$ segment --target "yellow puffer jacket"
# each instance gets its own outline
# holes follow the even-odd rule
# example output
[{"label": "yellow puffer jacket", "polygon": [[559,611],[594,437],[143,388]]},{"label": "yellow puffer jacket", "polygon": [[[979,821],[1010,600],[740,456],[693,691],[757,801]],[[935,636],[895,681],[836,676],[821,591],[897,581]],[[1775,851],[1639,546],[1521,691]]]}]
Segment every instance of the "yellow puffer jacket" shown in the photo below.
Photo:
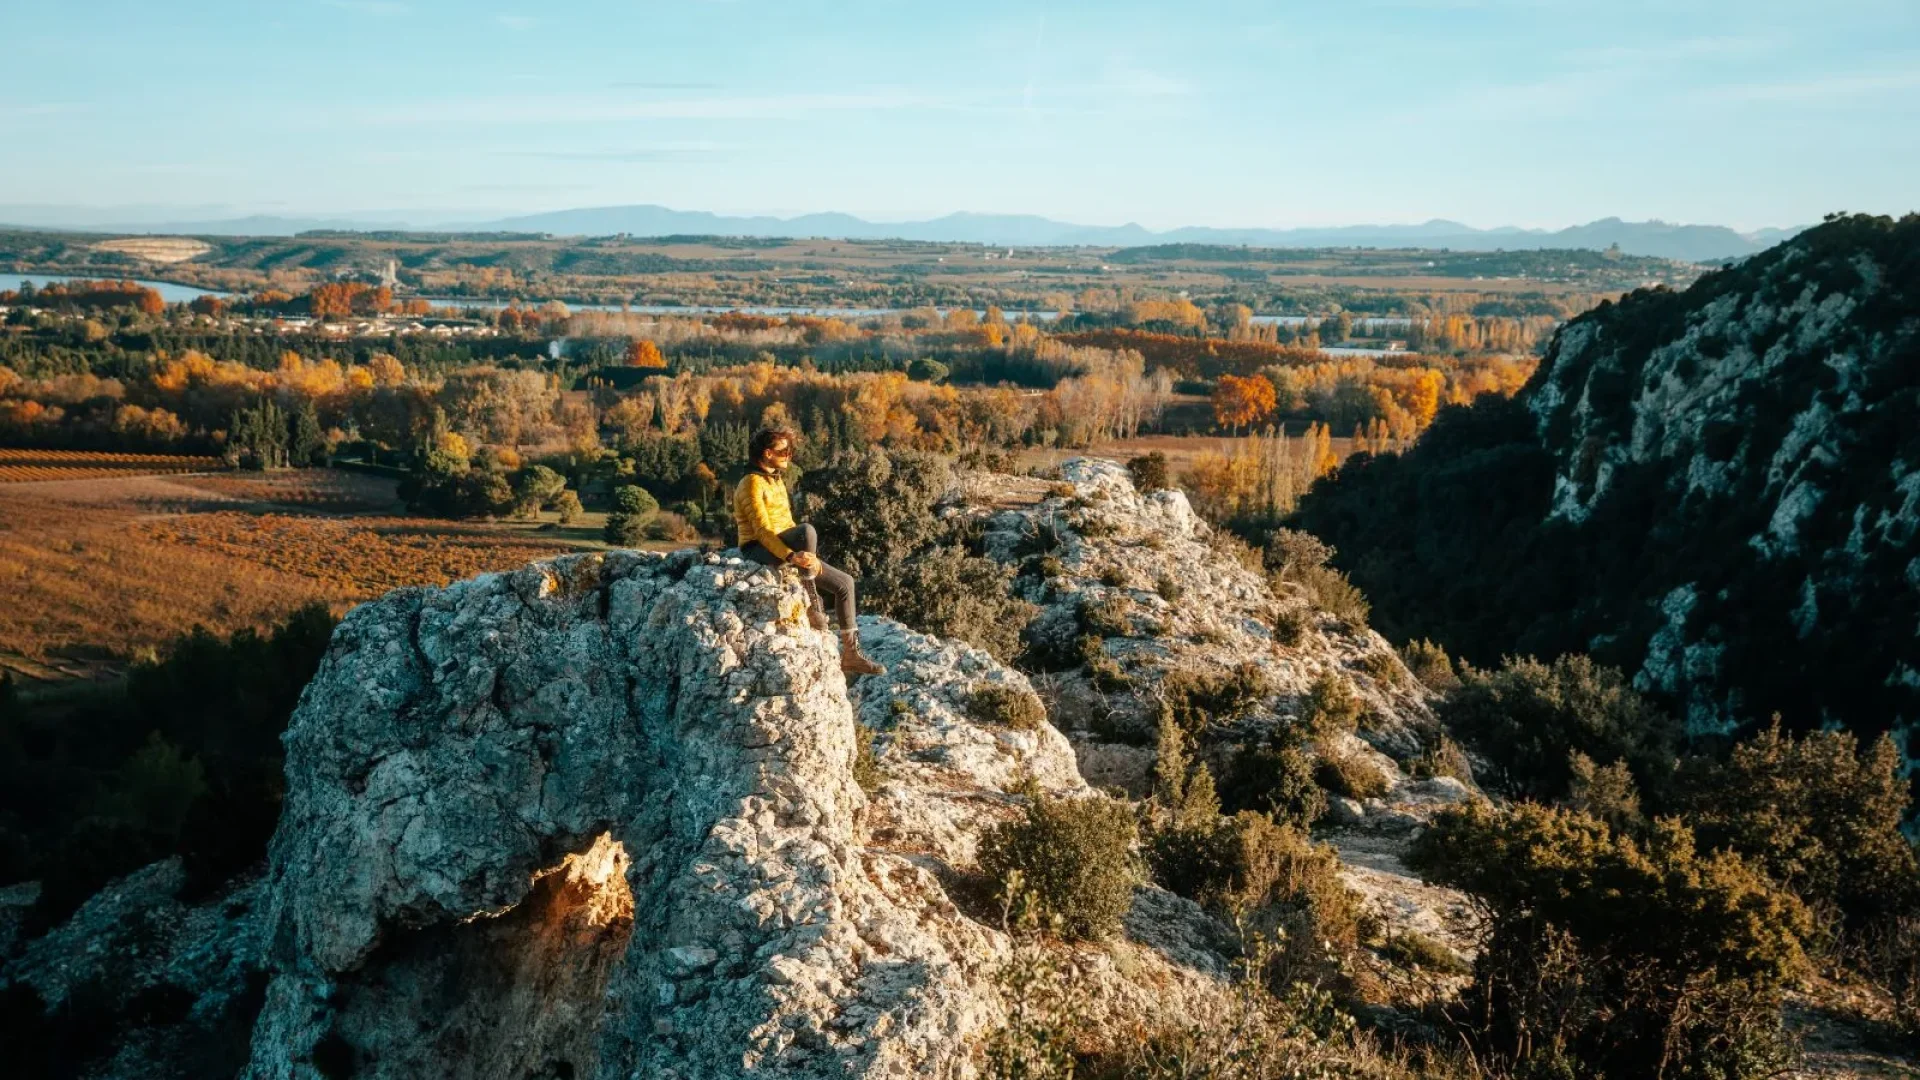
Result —
[{"label": "yellow puffer jacket", "polygon": [[747,473],[737,485],[733,500],[733,511],[737,526],[738,543],[743,546],[751,541],[757,541],[775,557],[784,560],[792,549],[780,539],[779,534],[794,527],[789,496],[783,479],[772,477],[756,470]]}]

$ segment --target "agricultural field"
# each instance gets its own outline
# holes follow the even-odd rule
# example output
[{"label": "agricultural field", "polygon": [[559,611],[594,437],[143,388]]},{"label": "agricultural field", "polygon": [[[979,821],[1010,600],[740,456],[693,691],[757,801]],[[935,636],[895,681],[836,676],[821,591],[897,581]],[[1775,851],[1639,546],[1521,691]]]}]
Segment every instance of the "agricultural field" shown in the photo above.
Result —
[{"label": "agricultural field", "polygon": [[119,453],[83,451],[0,448],[0,485],[8,484],[202,472],[224,468],[219,458],[180,455]]},{"label": "agricultural field", "polygon": [[272,624],[303,604],[322,601],[338,612],[399,586],[441,584],[572,550],[600,548],[598,514],[564,529],[551,522],[455,522],[407,516],[389,479],[333,470],[309,470],[274,474],[144,475],[0,484],[0,586],[9,600],[0,606],[0,670],[34,681],[106,675],[200,624],[217,633]]},{"label": "agricultural field", "polygon": [[[1169,435],[1142,435],[1135,438],[1102,442],[1086,449],[1032,448],[1021,450],[1016,457],[1016,467],[1021,470],[1046,469],[1074,457],[1102,457],[1124,463],[1134,457],[1158,451],[1166,456],[1170,473],[1176,480],[1204,454],[1230,454],[1237,440],[1217,437]],[[1330,449],[1343,461],[1353,450],[1353,440],[1345,436],[1330,439]],[[1298,424],[1289,428],[1290,435],[1299,436]]]}]

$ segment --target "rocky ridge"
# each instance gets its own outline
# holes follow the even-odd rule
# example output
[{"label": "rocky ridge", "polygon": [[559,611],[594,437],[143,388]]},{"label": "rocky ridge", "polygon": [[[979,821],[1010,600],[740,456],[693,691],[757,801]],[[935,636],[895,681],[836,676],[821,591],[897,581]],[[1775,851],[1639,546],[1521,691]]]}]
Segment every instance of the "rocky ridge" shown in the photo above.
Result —
[{"label": "rocky ridge", "polygon": [[[862,645],[889,673],[846,685],[829,638],[808,628],[792,577],[716,554],[574,556],[436,589],[404,589],[349,614],[286,733],[288,796],[265,874],[209,899],[183,897],[178,864],[158,863],[99,894],[63,927],[28,944],[5,971],[57,1009],[104,987],[157,1002],[97,1076],[216,1074],[244,1066],[244,1076],[734,1076],[744,1069],[793,1076],[968,1075],[977,1041],[1006,1015],[993,978],[1011,945],[968,877],[982,831],[1018,813],[1027,784],[1063,798],[1089,794],[1083,773],[1124,789],[1138,784],[1152,758],[1134,739],[1154,682],[1185,665],[1259,665],[1273,689],[1240,723],[1282,723],[1323,671],[1349,679],[1374,715],[1363,735],[1392,788],[1376,805],[1339,808],[1357,851],[1348,879],[1402,925],[1449,935],[1448,898],[1422,895],[1394,858],[1419,817],[1467,792],[1405,777],[1395,760],[1430,722],[1417,687],[1377,635],[1318,620],[1295,645],[1276,644],[1261,613],[1288,600],[1219,550],[1176,492],[1141,495],[1112,463],[1072,462],[1062,472],[1071,491],[1013,511],[957,500],[947,512],[982,515],[988,549],[1010,559],[1032,522],[1055,521],[1062,574],[1022,584],[1050,620],[1122,591],[1145,615],[1102,645],[1131,681],[1123,692],[1102,691],[1081,671],[1029,679],[977,650],[863,616]],[[1226,927],[1186,899],[1140,887],[1122,939],[1065,950],[1090,995],[1091,1023],[1123,1027],[1203,1012],[1224,993],[1234,947]],[[974,714],[982,687],[1045,699],[1056,722],[1016,728]],[[860,729],[870,730],[881,776],[866,792],[855,781]],[[1119,573],[1175,575],[1181,602],[1120,583]]]},{"label": "rocky ridge", "polygon": [[[1897,222],[1852,217],[1830,223],[1678,294],[1642,293],[1569,324],[1524,396],[1541,441],[1556,460],[1550,516],[1574,527],[1603,523],[1614,505],[1656,503],[1654,531],[1670,572],[1650,575],[1643,598],[1657,613],[1635,681],[1680,701],[1695,732],[1721,730],[1760,703],[1822,720],[1861,721],[1871,712],[1920,718],[1920,655],[1915,646],[1914,588],[1920,585],[1920,448],[1906,422],[1920,396],[1920,217]],[[1798,659],[1838,636],[1846,637],[1844,666]],[[1811,693],[1769,684],[1768,669],[1811,681]],[[1889,635],[1835,635],[1845,628],[1884,624],[1900,628]],[[1856,687],[1830,685],[1841,671]]]}]

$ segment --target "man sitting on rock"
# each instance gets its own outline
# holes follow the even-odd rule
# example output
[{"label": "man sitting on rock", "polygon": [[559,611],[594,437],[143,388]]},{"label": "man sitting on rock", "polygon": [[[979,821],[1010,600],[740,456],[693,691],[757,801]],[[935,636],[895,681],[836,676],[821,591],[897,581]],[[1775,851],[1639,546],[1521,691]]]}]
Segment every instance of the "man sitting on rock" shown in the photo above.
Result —
[{"label": "man sitting on rock", "polygon": [[882,674],[885,670],[859,652],[855,614],[855,581],[850,575],[821,561],[817,553],[817,532],[811,524],[795,524],[783,474],[791,459],[796,438],[791,431],[768,427],[757,432],[750,443],[749,470],[735,490],[733,505],[740,549],[744,557],[767,566],[790,565],[798,569],[808,600],[808,618],[814,629],[827,630],[830,626],[820,592],[831,596],[840,626],[841,668],[845,674]]}]

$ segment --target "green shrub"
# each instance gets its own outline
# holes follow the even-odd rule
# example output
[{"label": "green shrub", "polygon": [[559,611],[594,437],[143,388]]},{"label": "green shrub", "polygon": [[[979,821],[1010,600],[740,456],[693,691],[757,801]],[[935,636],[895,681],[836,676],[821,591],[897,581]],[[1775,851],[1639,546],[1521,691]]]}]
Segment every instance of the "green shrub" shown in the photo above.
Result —
[{"label": "green shrub", "polygon": [[940,546],[927,549],[904,562],[883,567],[863,581],[865,609],[896,619],[917,631],[974,645],[1004,662],[1010,662],[1022,648],[1022,634],[1039,609],[1010,593],[1011,573],[989,559],[965,553],[961,548]]},{"label": "green shrub", "polygon": [[[832,563],[865,582],[882,570],[904,568],[913,556],[939,541],[942,527],[933,507],[954,484],[951,470],[939,456],[916,451],[891,451],[875,448],[842,453],[822,468],[807,473],[796,486],[796,519],[812,522],[828,545]],[[869,582],[865,594],[877,601],[877,591]]]},{"label": "green shrub", "polygon": [[1088,539],[1099,539],[1113,535],[1118,531],[1118,527],[1109,517],[1087,510],[1076,515],[1069,521],[1073,530],[1081,536]]},{"label": "green shrub", "polygon": [[948,377],[949,369],[947,365],[934,359],[922,357],[914,359],[908,366],[907,375],[910,380],[918,382],[939,383]]},{"label": "green shrub", "polygon": [[1025,558],[1037,555],[1054,555],[1063,544],[1054,518],[1049,518],[1031,523],[1025,528],[1011,551],[1016,558]]},{"label": "green shrub", "polygon": [[1272,629],[1275,643],[1289,647],[1298,647],[1312,625],[1312,613],[1309,607],[1298,604],[1276,604],[1272,611]]},{"label": "green shrub", "polygon": [[1391,935],[1381,949],[1382,954],[1391,961],[1401,966],[1447,975],[1466,975],[1471,973],[1472,967],[1449,947],[1416,931],[1408,931]]},{"label": "green shrub", "polygon": [[1390,685],[1397,683],[1400,666],[1392,653],[1381,651],[1369,651],[1361,656],[1358,661],[1358,668],[1379,683]]},{"label": "green shrub", "polygon": [[1136,489],[1141,492],[1147,492],[1172,488],[1166,455],[1160,451],[1153,451],[1130,459],[1127,463],[1127,468],[1131,475]]},{"label": "green shrub", "polygon": [[968,699],[968,714],[978,723],[1004,726],[1020,730],[1036,730],[1046,722],[1045,708],[1035,694],[1011,685],[1000,683],[985,683],[974,688]]},{"label": "green shrub", "polygon": [[1410,775],[1417,779],[1428,779],[1438,777],[1452,777],[1472,786],[1474,781],[1471,763],[1462,747],[1444,734],[1439,734],[1409,765]]},{"label": "green shrub", "polygon": [[1246,715],[1273,692],[1271,683],[1263,669],[1251,661],[1245,661],[1230,671],[1223,672],[1182,669],[1168,672],[1161,682],[1160,691],[1163,704],[1172,720],[1186,733],[1197,734],[1213,724],[1231,722]]},{"label": "green shrub", "polygon": [[1324,740],[1319,745],[1319,752],[1314,774],[1316,783],[1333,794],[1358,800],[1383,797],[1389,791],[1389,782],[1381,772],[1360,755],[1340,748],[1331,740]]},{"label": "green shrub", "polygon": [[1115,659],[1103,654],[1090,659],[1086,665],[1089,679],[1094,688],[1104,693],[1122,693],[1132,689],[1135,681],[1123,670]]},{"label": "green shrub", "polygon": [[565,490],[554,500],[554,508],[560,525],[569,525],[576,521],[585,512],[577,494],[571,490]]},{"label": "green shrub", "polygon": [[1126,637],[1132,634],[1131,614],[1134,606],[1125,596],[1113,595],[1094,602],[1082,602],[1077,609],[1077,617],[1083,633],[1106,637]]},{"label": "green shrub", "polygon": [[1459,680],[1451,660],[1443,647],[1424,639],[1409,641],[1400,651],[1402,659],[1408,669],[1421,684],[1431,691],[1444,693],[1459,687]]},{"label": "green shrub", "polygon": [[1132,813],[1124,804],[1099,796],[1076,799],[1053,799],[1035,792],[1022,819],[997,825],[981,837],[979,858],[981,870],[1004,889],[1011,875],[1018,871],[1043,923],[1056,921],[1061,933],[1069,939],[1098,940],[1118,932],[1140,873],[1132,850],[1137,833]]},{"label": "green shrub", "polygon": [[616,489],[614,496],[614,508],[607,516],[604,528],[604,541],[612,546],[635,547],[646,539],[648,524],[659,510],[658,503],[645,489],[633,484]]},{"label": "green shrub", "polygon": [[1262,569],[1285,577],[1290,572],[1309,567],[1326,565],[1331,559],[1335,551],[1312,534],[1300,530],[1281,528],[1272,531],[1260,552]]},{"label": "green shrub", "polygon": [[177,843],[193,805],[208,793],[204,769],[198,760],[184,755],[156,732],[150,733],[145,746],[121,764],[102,807],[103,815],[149,833],[165,847]]},{"label": "green shrub", "polygon": [[1548,666],[1530,658],[1508,658],[1499,671],[1487,673],[1468,667],[1461,674],[1462,685],[1440,702],[1437,711],[1441,721],[1491,764],[1490,772],[1480,780],[1506,795],[1556,802],[1569,793],[1571,755],[1575,750],[1595,761],[1625,761],[1641,787],[1662,782],[1671,771],[1678,726],[1633,690],[1618,670],[1596,665],[1584,655],[1569,655]]},{"label": "green shrub", "polygon": [[853,778],[862,791],[872,795],[883,782],[885,777],[874,748],[875,733],[872,729],[856,721],[854,727],[856,756],[852,768]]},{"label": "green shrub", "polygon": [[1645,844],[1615,833],[1592,815],[1525,802],[1505,811],[1474,802],[1443,812],[1415,841],[1407,862],[1429,880],[1468,892],[1489,913],[1472,986],[1457,1017],[1470,1025],[1482,1060],[1528,1076],[1547,1066],[1577,1075],[1739,1077],[1766,1075],[1781,1062],[1780,1007],[1783,988],[1806,968],[1802,945],[1812,923],[1802,905],[1732,853],[1698,854],[1692,833],[1674,819],[1656,821]]},{"label": "green shrub", "polygon": [[1570,756],[1569,769],[1570,775],[1567,805],[1571,808],[1591,815],[1605,822],[1616,831],[1632,832],[1644,824],[1638,791],[1624,761],[1616,761],[1604,767],[1596,765],[1591,758],[1575,750]]},{"label": "green shrub", "polygon": [[1228,558],[1255,575],[1262,574],[1263,568],[1261,553],[1252,548],[1237,536],[1224,529],[1215,529],[1208,534],[1207,541],[1209,548],[1216,554]]},{"label": "green shrub", "polygon": [[1345,574],[1330,567],[1319,567],[1301,571],[1297,580],[1305,589],[1310,602],[1318,609],[1332,615],[1353,630],[1365,629],[1370,615],[1370,606],[1361,591],[1350,582]]},{"label": "green shrub", "polygon": [[1315,764],[1299,746],[1284,742],[1278,745],[1270,742],[1259,745],[1242,747],[1232,755],[1219,783],[1219,797],[1226,812],[1256,811],[1269,814],[1278,821],[1304,828],[1316,821],[1326,810],[1326,799],[1315,778]]},{"label": "green shrub", "polygon": [[1913,845],[1899,830],[1909,801],[1898,749],[1887,735],[1863,750],[1850,732],[1814,731],[1797,738],[1782,731],[1776,718],[1768,728],[1733,748],[1724,762],[1690,761],[1680,782],[1681,802],[1703,843],[1732,849],[1822,913],[1838,913],[1855,930],[1920,909],[1920,874]]},{"label": "green shrub", "polygon": [[1241,919],[1257,932],[1282,943],[1264,966],[1266,979],[1275,987],[1303,981],[1351,990],[1346,977],[1359,944],[1375,929],[1360,897],[1343,883],[1339,858],[1331,846],[1313,843],[1304,830],[1276,822],[1264,814],[1243,812],[1230,818],[1174,820],[1150,832],[1145,846],[1156,880],[1169,890]]},{"label": "green shrub", "polygon": [[1056,633],[1041,633],[1045,620],[1034,620],[1022,633],[1024,650],[1017,659],[1022,669],[1031,672],[1059,672],[1072,670],[1091,663],[1104,655],[1104,639],[1096,635],[1082,634],[1064,637]]},{"label": "green shrub", "polygon": [[1299,723],[1312,737],[1321,738],[1357,730],[1361,704],[1347,680],[1330,671],[1320,675],[1312,685],[1306,698],[1302,701]]},{"label": "green shrub", "polygon": [[1353,586],[1345,574],[1328,565],[1335,553],[1333,549],[1309,533],[1283,528],[1274,530],[1260,555],[1260,566],[1272,575],[1276,582],[1294,585],[1303,591],[1312,607],[1333,615],[1353,629],[1364,628],[1370,612],[1368,604],[1360,590]]}]

